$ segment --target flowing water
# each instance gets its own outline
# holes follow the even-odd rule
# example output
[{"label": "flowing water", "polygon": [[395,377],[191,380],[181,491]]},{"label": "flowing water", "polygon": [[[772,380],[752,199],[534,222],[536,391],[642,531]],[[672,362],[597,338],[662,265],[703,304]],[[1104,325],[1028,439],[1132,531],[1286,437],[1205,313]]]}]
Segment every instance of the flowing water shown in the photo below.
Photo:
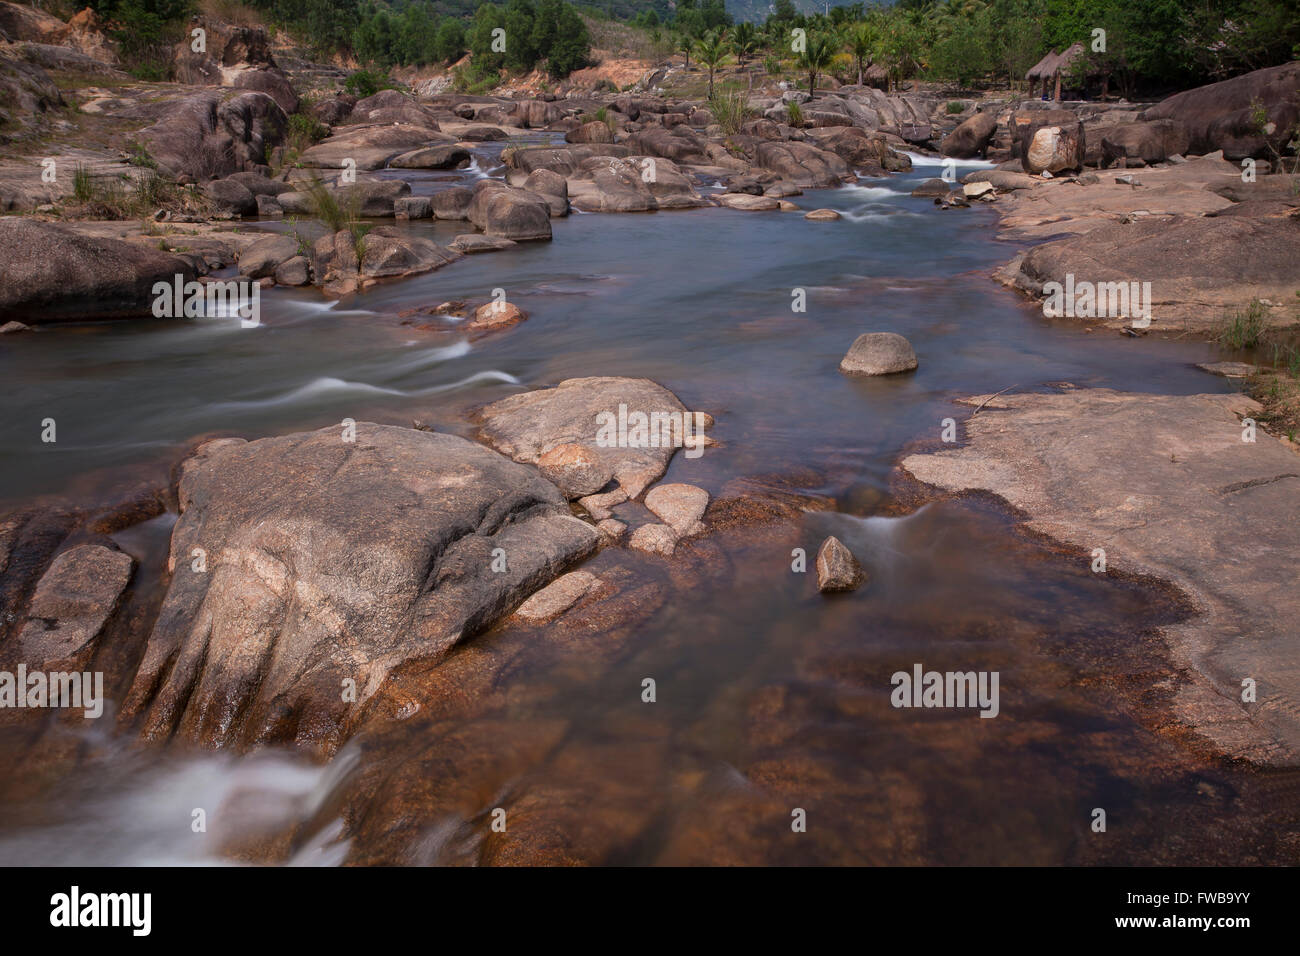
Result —
[{"label": "flowing water", "polygon": [[[0,862],[189,862],[269,858],[290,862],[549,862],[1006,863],[1278,860],[1284,838],[1244,824],[1220,841],[1201,837],[1225,818],[1259,822],[1274,805],[1253,777],[1205,763],[1156,730],[1141,695],[1168,667],[1153,629],[1186,611],[1152,587],[1091,575],[1084,561],[1018,535],[1014,519],[993,501],[938,501],[913,510],[897,501],[896,463],[908,443],[935,441],[956,397],[1059,383],[1165,393],[1217,392],[1229,386],[1193,367],[1216,356],[1207,344],[1124,337],[1046,318],[987,277],[1014,249],[995,240],[991,208],[944,212],[906,193],[936,169],[918,164],[913,173],[804,195],[800,205],[841,211],[838,223],[717,209],[638,215],[575,214],[554,223],[554,241],[468,258],[429,275],[379,286],[346,303],[327,303],[315,291],[266,290],[257,329],[226,319],[140,321],[51,328],[0,343],[7,409],[0,426],[0,499],[103,493],[126,475],[161,475],[199,434],[269,435],[356,419],[408,424],[414,418],[467,435],[465,412],[475,405],[579,375],[644,375],[715,417],[718,446],[694,461],[677,456],[666,479],[698,483],[717,496],[732,480],[762,474],[835,502],[834,509],[710,536],[687,573],[615,548],[590,564],[638,595],[618,616],[531,633],[504,626],[471,642],[436,671],[401,675],[386,692],[391,718],[378,718],[326,769],[285,753],[242,758],[137,749],[113,734],[72,745],[64,774],[0,788]],[[1001,715],[890,708],[890,675],[918,663],[939,670],[999,670]],[[505,334],[476,341],[403,323],[397,313],[450,300],[486,301],[499,288],[531,317]],[[872,579],[862,591],[827,601],[791,564],[792,548],[812,549],[831,532],[862,557]],[[915,374],[860,381],[838,374],[838,361],[858,333],[880,329],[905,334],[921,358]],[[146,565],[162,560],[168,516],[118,536]],[[478,168],[454,174],[407,173],[417,194],[484,175]],[[448,242],[465,224],[414,222],[403,226]],[[1106,836],[1088,829],[1096,806],[1115,822]],[[202,838],[189,825],[196,806],[215,820]],[[493,808],[508,808],[508,832],[491,831]],[[39,441],[44,418],[56,419],[58,443]],[[656,680],[657,702],[641,701],[644,678]],[[795,810],[807,813],[807,833],[791,831]],[[807,311],[791,311],[796,289],[806,295]]]}]

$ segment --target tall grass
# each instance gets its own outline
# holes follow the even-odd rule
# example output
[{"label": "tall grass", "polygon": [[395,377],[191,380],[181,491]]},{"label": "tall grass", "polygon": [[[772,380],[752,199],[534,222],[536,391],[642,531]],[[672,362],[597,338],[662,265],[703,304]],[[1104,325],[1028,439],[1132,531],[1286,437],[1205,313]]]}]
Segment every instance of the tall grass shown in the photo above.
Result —
[{"label": "tall grass", "polygon": [[1252,299],[1245,309],[1236,311],[1225,319],[1217,337],[1219,344],[1234,350],[1241,350],[1254,348],[1260,343],[1267,329],[1267,308],[1257,299]]},{"label": "tall grass", "polygon": [[725,135],[733,135],[739,133],[746,120],[751,116],[753,111],[749,108],[747,94],[740,90],[718,90],[709,101],[710,110]]}]

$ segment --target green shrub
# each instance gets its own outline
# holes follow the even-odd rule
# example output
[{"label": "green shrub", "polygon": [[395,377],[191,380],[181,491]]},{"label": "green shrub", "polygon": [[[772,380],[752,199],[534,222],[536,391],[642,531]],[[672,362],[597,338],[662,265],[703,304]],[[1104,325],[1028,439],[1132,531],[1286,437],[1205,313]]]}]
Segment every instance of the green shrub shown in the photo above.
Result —
[{"label": "green shrub", "polygon": [[965,109],[965,105],[959,101],[951,101],[947,103],[946,110],[949,115],[962,113]]},{"label": "green shrub", "polygon": [[362,68],[348,76],[344,84],[344,90],[360,98],[366,98],[382,90],[395,88],[387,74]]}]

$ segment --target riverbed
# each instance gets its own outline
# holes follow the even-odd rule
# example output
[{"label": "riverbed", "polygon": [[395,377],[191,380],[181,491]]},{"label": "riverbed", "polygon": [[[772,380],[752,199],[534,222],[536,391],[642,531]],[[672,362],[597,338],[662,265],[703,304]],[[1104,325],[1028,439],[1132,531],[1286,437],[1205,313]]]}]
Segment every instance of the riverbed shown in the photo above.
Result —
[{"label": "riverbed", "polygon": [[[1207,343],[1126,336],[1044,316],[987,276],[1014,251],[994,238],[992,207],[944,211],[907,193],[939,169],[920,158],[913,172],[795,197],[803,209],[835,208],[838,222],[719,208],[637,215],[574,214],[553,222],[554,239],[464,261],[336,303],[311,290],[267,289],[258,328],[222,318],[63,325],[4,339],[0,357],[9,405],[0,427],[0,500],[103,496],[127,481],[159,480],[199,435],[275,435],[355,418],[472,434],[468,412],[509,394],[591,374],[650,377],[714,418],[716,444],[695,460],[677,456],[665,480],[698,484],[716,497],[755,475],[826,506],[709,536],[676,572],[662,560],[610,548],[591,566],[635,587],[658,589],[621,622],[555,627],[548,638],[508,624],[476,639],[434,672],[399,674],[374,721],[325,768],[286,752],[242,757],[139,748],[107,721],[69,748],[50,778],[0,784],[0,862],[585,863],[1252,863],[1288,858],[1267,824],[1294,803],[1278,799],[1278,782],[1210,762],[1160,725],[1160,686],[1169,669],[1155,628],[1190,612],[1177,597],[1151,584],[1092,574],[1087,560],[1023,536],[1005,506],[983,499],[928,501],[896,473],[904,448],[939,441],[944,419],[966,415],[953,400],[974,394],[1070,385],[1173,394],[1226,391],[1231,385],[1194,367],[1219,356]],[[925,668],[1000,672],[1000,715],[891,708],[891,673]],[[451,300],[488,301],[496,288],[529,313],[527,322],[489,339],[420,329],[404,313]],[[896,331],[911,340],[921,363],[913,375],[851,380],[836,369],[853,338],[866,331]],[[867,587],[826,599],[791,560],[836,534],[868,569]],[[161,562],[170,523],[166,516],[116,536],[145,566]],[[418,194],[482,174],[408,174]],[[412,222],[403,226],[448,242],[465,223]],[[309,223],[265,222],[264,229],[312,231]],[[58,442],[40,441],[45,418],[57,421]],[[194,809],[205,809],[207,831],[193,830]],[[1105,833],[1092,828],[1099,807],[1111,822]],[[655,680],[655,702],[642,699],[645,678]],[[495,808],[505,809],[506,831],[493,829]],[[0,753],[23,743],[5,730]]]}]

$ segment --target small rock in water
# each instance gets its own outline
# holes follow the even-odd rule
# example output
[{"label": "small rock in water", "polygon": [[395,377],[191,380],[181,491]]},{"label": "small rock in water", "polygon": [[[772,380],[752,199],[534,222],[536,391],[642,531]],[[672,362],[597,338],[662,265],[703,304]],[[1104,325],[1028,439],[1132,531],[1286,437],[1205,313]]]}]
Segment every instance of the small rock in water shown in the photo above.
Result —
[{"label": "small rock in water", "polygon": [[571,500],[591,495],[601,490],[612,477],[612,472],[595,452],[585,446],[571,443],[556,446],[540,456],[536,464],[543,477],[557,486],[564,495]]},{"label": "small rock in water", "polygon": [[0,326],[0,334],[5,334],[32,330],[30,326],[18,321],[11,321]]},{"label": "small rock in water", "polygon": [[494,330],[507,328],[527,319],[527,313],[512,303],[496,301],[484,304],[476,309],[472,321],[468,327],[475,330]]},{"label": "small rock in water", "polygon": [[599,532],[611,540],[616,540],[622,536],[627,530],[627,524],[619,520],[612,518],[606,518],[598,522],[596,527]]},{"label": "small rock in water", "polygon": [[971,182],[963,185],[962,190],[964,196],[968,198],[977,198],[989,193],[993,192],[995,187],[990,182]]},{"label": "small rock in water", "polygon": [[829,536],[824,540],[819,549],[816,561],[819,591],[823,593],[854,590],[864,581],[866,576],[853,554],[837,537]]},{"label": "small rock in water", "polygon": [[1133,186],[1138,186],[1142,184],[1137,178],[1131,175],[1123,175],[1115,177],[1115,182],[1118,184],[1123,184]]},{"label": "small rock in water", "polygon": [[646,507],[669,526],[679,536],[699,533],[703,529],[701,521],[709,501],[708,493],[698,487],[682,483],[658,485],[647,493],[644,500]]},{"label": "small rock in water", "polygon": [[907,339],[897,333],[887,332],[861,334],[854,342],[840,363],[840,371],[846,374],[867,375],[883,375],[909,371],[917,368],[918,362],[914,351]]},{"label": "small rock in water", "polygon": [[914,189],[910,195],[914,198],[941,198],[947,196],[951,190],[951,184],[939,178],[932,178],[926,180]]},{"label": "small rock in water", "polygon": [[841,214],[832,209],[826,208],[822,208],[807,213],[804,218],[813,221],[833,221],[841,218]]},{"label": "small rock in water", "polygon": [[612,517],[611,508],[627,501],[629,497],[621,488],[617,488],[607,493],[591,495],[579,499],[579,503],[595,521],[599,522]]},{"label": "small rock in water", "polygon": [[515,617],[532,624],[546,623],[556,618],[575,604],[599,583],[599,579],[591,573],[579,570],[564,574],[531,596],[516,610]]},{"label": "small rock in water", "polygon": [[1228,378],[1247,378],[1255,374],[1257,367],[1249,363],[1235,362],[1217,362],[1213,363],[1201,363],[1196,366],[1206,372]]},{"label": "small rock in water", "polygon": [[662,524],[648,524],[635,529],[629,541],[629,545],[634,549],[649,553],[655,553],[667,556],[672,555],[676,547],[677,537],[669,526]]}]

